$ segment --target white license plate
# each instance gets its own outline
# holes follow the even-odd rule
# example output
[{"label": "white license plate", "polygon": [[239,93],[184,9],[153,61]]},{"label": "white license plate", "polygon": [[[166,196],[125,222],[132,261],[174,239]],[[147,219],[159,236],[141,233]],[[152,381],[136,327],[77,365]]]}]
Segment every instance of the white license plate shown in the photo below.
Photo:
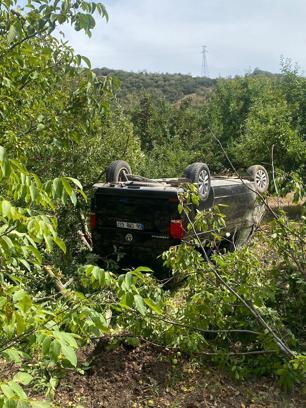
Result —
[{"label": "white license plate", "polygon": [[144,225],[140,223],[134,223],[121,221],[117,221],[116,224],[118,228],[130,229],[137,230],[144,230]]}]

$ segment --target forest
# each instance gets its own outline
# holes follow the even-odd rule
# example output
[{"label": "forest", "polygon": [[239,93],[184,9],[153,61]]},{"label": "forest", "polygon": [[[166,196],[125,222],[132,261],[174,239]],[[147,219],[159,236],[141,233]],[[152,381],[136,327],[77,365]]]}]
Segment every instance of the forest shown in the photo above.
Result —
[{"label": "forest", "polygon": [[[303,388],[306,364],[305,311],[305,239],[306,79],[291,60],[281,59],[281,74],[274,75],[258,70],[242,77],[213,79],[167,74],[129,73],[103,68],[93,70],[87,57],[79,55],[56,32],[65,22],[90,37],[97,19],[105,22],[109,17],[103,4],[81,0],[29,0],[25,6],[18,6],[16,0],[2,0],[0,4],[0,323],[0,408],[83,406],[184,407],[225,405],[227,397],[209,390],[211,399],[196,405],[188,405],[198,379],[221,375],[237,389],[252,379],[269,385],[265,400],[260,400],[260,393],[244,394],[241,387],[234,406],[287,406],[304,406]],[[208,164],[213,174],[229,174],[259,163],[266,167],[272,180],[269,192],[264,198],[269,216],[249,243],[233,252],[215,254],[211,262],[205,262],[192,243],[184,243],[163,254],[164,261],[174,274],[179,273],[186,278],[177,288],[168,290],[145,264],[131,270],[121,270],[116,259],[99,264],[84,236],[88,235],[87,220],[93,183],[105,180],[105,168],[116,159],[129,161],[134,173],[149,177],[180,176],[188,164],[200,161]],[[116,375],[98,384],[95,370],[107,371],[117,358],[124,358],[128,367],[143,365],[146,360],[159,362],[157,381],[135,370],[135,378],[126,374],[127,366],[118,364]],[[214,219],[202,221],[207,229],[210,221],[217,225],[222,214],[212,214]],[[140,391],[137,397],[124,388],[124,382]],[[285,196],[291,201],[288,207],[278,205]],[[106,400],[105,405],[94,400],[95,393]],[[161,380],[159,371],[167,368],[167,376]],[[276,403],[270,403],[272,388]],[[111,390],[103,395],[103,384]]]}]

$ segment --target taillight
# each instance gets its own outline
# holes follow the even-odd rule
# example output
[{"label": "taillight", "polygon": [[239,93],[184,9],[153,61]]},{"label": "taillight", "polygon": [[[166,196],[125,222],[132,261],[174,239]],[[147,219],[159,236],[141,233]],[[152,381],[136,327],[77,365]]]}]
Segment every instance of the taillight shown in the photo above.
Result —
[{"label": "taillight", "polygon": [[182,220],[178,219],[180,220],[171,220],[170,225],[169,234],[171,238],[176,239],[182,239],[184,236],[184,231],[183,224]]},{"label": "taillight", "polygon": [[96,213],[90,213],[89,224],[91,230],[94,230],[96,228],[97,222]]}]

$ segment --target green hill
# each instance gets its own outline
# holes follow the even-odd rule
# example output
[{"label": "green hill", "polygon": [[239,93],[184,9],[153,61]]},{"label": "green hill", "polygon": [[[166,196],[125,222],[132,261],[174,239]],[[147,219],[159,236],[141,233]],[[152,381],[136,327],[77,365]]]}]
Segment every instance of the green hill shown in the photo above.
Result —
[{"label": "green hill", "polygon": [[[173,102],[183,99],[187,96],[191,96],[196,101],[206,97],[211,90],[215,87],[218,79],[213,79],[205,77],[195,77],[178,73],[175,74],[163,73],[133,72],[111,69],[105,67],[93,69],[98,76],[105,76],[110,75],[120,81],[120,85],[117,91],[117,95],[123,98],[130,94],[136,94],[142,91],[147,91],[156,95],[165,97],[168,101]],[[276,74],[255,68],[253,72],[246,76],[263,77],[272,77],[276,78],[280,76],[280,74]]]},{"label": "green hill", "polygon": [[153,73],[141,72],[137,73],[120,70],[116,70],[105,68],[98,68],[94,70],[97,75],[111,75],[119,79],[121,83],[118,93],[118,95],[123,97],[132,93],[138,93],[144,90],[163,95],[168,101],[176,101],[183,98],[188,95],[193,94],[204,97],[215,86],[216,80],[204,77],[193,77],[190,75],[162,73]]}]

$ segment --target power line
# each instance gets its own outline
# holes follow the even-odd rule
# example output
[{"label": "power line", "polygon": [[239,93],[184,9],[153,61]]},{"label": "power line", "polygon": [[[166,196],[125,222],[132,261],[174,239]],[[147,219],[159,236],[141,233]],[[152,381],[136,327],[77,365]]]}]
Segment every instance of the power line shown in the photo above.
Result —
[{"label": "power line", "polygon": [[201,76],[204,77],[209,77],[208,69],[207,56],[207,47],[208,46],[204,45],[202,47],[202,61]]}]

